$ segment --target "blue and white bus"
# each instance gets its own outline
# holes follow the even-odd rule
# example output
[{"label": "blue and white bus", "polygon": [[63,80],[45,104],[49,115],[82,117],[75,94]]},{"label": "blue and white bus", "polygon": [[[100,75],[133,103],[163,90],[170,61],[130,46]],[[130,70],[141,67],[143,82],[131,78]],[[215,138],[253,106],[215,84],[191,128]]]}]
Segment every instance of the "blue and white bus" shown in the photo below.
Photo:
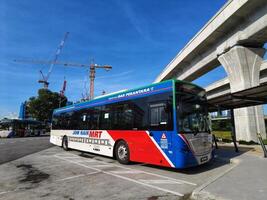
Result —
[{"label": "blue and white bus", "polygon": [[212,156],[212,137],[209,130],[208,121],[207,103],[205,90],[196,85],[189,83],[176,80],[169,80],[162,82],[153,84],[143,87],[111,94],[100,97],[90,101],[75,104],[54,110],[53,115],[51,135],[50,142],[56,145],[61,146],[66,150],[70,148],[112,157],[115,157],[120,163],[125,164],[131,161],[147,163],[155,165],[177,168],[183,168],[200,165],[209,161]]}]

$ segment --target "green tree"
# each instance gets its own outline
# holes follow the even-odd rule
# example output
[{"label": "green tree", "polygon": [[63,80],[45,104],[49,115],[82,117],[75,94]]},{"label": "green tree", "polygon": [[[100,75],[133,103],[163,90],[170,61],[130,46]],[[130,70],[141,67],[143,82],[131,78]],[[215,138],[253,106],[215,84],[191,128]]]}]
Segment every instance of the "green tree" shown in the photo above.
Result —
[{"label": "green tree", "polygon": [[65,96],[61,97],[59,93],[50,91],[51,90],[45,89],[39,89],[37,97],[30,97],[27,103],[27,112],[35,119],[41,121],[48,122],[46,121],[51,121],[53,110],[57,108],[65,106],[67,102],[67,98]]}]

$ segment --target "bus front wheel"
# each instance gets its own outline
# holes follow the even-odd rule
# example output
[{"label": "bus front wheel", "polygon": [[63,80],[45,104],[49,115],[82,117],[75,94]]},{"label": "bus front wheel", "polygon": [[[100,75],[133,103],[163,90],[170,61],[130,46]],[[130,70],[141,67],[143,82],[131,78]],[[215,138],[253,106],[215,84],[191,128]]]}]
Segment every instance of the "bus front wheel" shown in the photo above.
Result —
[{"label": "bus front wheel", "polygon": [[67,136],[64,136],[62,140],[62,146],[65,151],[68,151],[68,141]]},{"label": "bus front wheel", "polygon": [[130,153],[129,150],[127,143],[124,141],[119,141],[115,148],[116,148],[115,151],[116,159],[117,159],[119,163],[124,164],[128,164],[129,162]]}]

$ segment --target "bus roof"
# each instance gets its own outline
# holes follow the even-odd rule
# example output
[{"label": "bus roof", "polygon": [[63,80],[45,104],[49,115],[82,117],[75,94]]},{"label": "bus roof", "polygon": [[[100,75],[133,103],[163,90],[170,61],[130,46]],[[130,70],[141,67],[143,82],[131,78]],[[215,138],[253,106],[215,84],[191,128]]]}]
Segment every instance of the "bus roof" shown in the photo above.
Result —
[{"label": "bus roof", "polygon": [[168,80],[157,83],[155,83],[148,85],[132,89],[120,91],[105,95],[97,97],[97,98],[83,102],[77,103],[67,106],[55,109],[53,113],[53,114],[66,112],[74,110],[79,110],[83,108],[96,106],[100,105],[104,105],[109,103],[113,103],[121,101],[128,100],[134,98],[138,98],[151,95],[154,94],[158,94],[163,92],[172,91],[174,82],[178,82],[192,85],[198,87],[202,89],[204,89],[192,83],[173,79]]}]

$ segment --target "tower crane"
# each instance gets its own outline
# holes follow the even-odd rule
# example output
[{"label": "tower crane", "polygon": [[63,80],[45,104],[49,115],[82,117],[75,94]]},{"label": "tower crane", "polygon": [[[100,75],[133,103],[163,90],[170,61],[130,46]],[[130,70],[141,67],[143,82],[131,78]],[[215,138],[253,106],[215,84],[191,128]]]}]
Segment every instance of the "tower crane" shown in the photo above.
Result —
[{"label": "tower crane", "polygon": [[63,97],[64,97],[65,94],[67,81],[66,80],[64,76],[64,81],[62,86],[62,90],[60,90],[60,96]]},{"label": "tower crane", "polygon": [[44,87],[44,89],[47,89],[49,84],[48,80],[52,71],[53,67],[55,62],[57,61],[62,49],[63,49],[65,42],[69,34],[69,32],[66,32],[63,39],[60,43],[60,44],[57,49],[55,56],[50,65],[49,71],[48,72],[46,76],[45,76],[41,70],[40,69],[40,73],[42,77],[43,78],[38,81],[39,83],[43,83]]},{"label": "tower crane", "polygon": [[21,60],[14,60],[17,62],[23,62],[37,64],[42,64],[59,65],[66,66],[71,67],[69,66],[76,67],[85,67],[83,68],[89,67],[90,70],[89,75],[90,81],[90,85],[89,94],[90,94],[89,98],[91,101],[94,97],[94,83],[96,71],[96,69],[104,69],[107,71],[111,70],[112,68],[111,66],[107,65],[98,65],[93,62],[95,61],[91,61],[91,64],[84,64],[68,62],[60,62],[56,60],[56,61],[35,60],[25,60],[19,59]]},{"label": "tower crane", "polygon": [[62,101],[63,97],[64,99],[66,87],[67,82],[64,76],[64,81],[62,87],[62,89],[60,91],[59,106],[60,107],[61,107]]},{"label": "tower crane", "polygon": [[[54,58],[51,62],[43,63],[44,64],[49,64],[50,66],[47,74],[45,75],[42,71],[42,70],[39,71],[41,75],[41,79],[38,80],[38,82],[43,84],[43,88],[46,89],[48,89],[49,82],[48,81],[49,78],[53,69],[54,64],[56,63],[60,54],[62,49],[63,49],[64,45],[65,42],[69,34],[69,32],[65,32],[63,40],[60,43],[58,47]],[[24,62],[27,60],[22,60],[21,60],[18,59],[13,61],[17,62]],[[28,63],[39,64],[39,63],[32,62],[28,62]]]}]

